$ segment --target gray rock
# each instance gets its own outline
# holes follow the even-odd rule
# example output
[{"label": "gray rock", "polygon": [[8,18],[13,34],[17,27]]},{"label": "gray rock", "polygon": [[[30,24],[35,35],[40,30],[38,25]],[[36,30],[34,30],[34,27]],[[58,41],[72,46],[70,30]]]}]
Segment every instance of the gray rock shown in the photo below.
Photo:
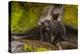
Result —
[{"label": "gray rock", "polygon": [[18,52],[22,52],[22,47],[20,47],[24,45],[24,43],[17,41],[12,41],[11,44],[11,49],[12,53]]}]

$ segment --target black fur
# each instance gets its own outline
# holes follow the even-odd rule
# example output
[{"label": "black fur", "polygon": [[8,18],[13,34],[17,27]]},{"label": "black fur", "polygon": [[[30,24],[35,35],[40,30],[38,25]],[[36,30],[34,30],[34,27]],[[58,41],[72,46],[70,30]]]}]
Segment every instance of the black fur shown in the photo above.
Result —
[{"label": "black fur", "polygon": [[[64,40],[66,35],[66,31],[64,26],[62,22],[61,23],[62,19],[62,16],[61,18],[63,11],[63,6],[62,5],[58,5],[56,3],[51,11],[50,16],[52,16],[52,17],[49,21],[48,18],[44,17],[46,18],[39,18],[41,19],[39,20],[40,26],[40,36],[42,41],[47,41],[52,43],[60,41],[63,41]],[[44,20],[42,21],[40,21],[40,20]],[[48,13],[49,13],[49,12],[48,11]],[[50,17],[49,16],[49,18],[50,18]]]},{"label": "black fur", "polygon": [[[41,40],[43,41],[47,41],[52,43],[60,41],[64,41],[66,34],[65,28],[63,24],[61,22],[54,20],[53,21],[45,20],[42,24],[41,28],[40,29]],[[46,26],[46,24],[47,24],[47,25]]]}]

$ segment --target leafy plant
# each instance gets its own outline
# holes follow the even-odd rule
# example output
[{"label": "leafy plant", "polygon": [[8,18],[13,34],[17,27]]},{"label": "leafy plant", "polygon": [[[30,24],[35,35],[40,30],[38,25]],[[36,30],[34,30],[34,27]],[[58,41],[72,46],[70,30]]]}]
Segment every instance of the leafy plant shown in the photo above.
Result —
[{"label": "leafy plant", "polygon": [[26,44],[24,44],[23,49],[23,51],[28,52],[33,51],[32,47],[30,45]]},{"label": "leafy plant", "polygon": [[78,25],[78,6],[76,5],[65,5],[64,8],[64,14],[63,21],[65,25],[68,25],[76,29],[77,29]]}]

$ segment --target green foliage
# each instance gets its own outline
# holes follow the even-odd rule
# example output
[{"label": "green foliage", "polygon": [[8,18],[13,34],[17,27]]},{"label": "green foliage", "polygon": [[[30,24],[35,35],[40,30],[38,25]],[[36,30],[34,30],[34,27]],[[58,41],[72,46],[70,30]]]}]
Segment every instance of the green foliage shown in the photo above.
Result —
[{"label": "green foliage", "polygon": [[64,17],[63,21],[65,24],[66,25],[72,26],[73,28],[77,29],[78,25],[78,9],[77,5],[65,5],[64,8]]},{"label": "green foliage", "polygon": [[23,51],[26,51],[24,52],[28,51],[29,52],[33,50],[31,46],[27,44],[26,43],[23,47]]},{"label": "green foliage", "polygon": [[18,23],[23,13],[23,11],[20,6],[19,3],[15,2],[13,4],[12,2],[11,11],[11,31],[12,31],[16,32],[14,31],[19,30],[19,28]]},{"label": "green foliage", "polygon": [[44,48],[40,48],[38,47],[34,50],[39,51],[47,51],[49,49]]},{"label": "green foliage", "polygon": [[[18,2],[12,2],[11,9],[11,30],[12,32],[16,32],[20,33],[21,31],[21,33],[29,30],[35,27],[37,27],[37,22],[41,12],[43,8],[44,7],[50,5],[48,4],[42,4],[34,3],[30,3],[24,2],[26,3]],[[77,10],[78,12],[77,8],[79,8],[77,6],[69,5],[65,5],[64,12],[64,19],[63,20],[64,24],[71,26],[75,28],[77,28],[77,20],[78,22],[77,18],[78,20],[77,15]]]},{"label": "green foliage", "polygon": [[26,44],[23,46],[23,51],[27,52],[34,51],[45,51],[49,49],[39,47],[35,47],[35,49],[33,46]]},{"label": "green foliage", "polygon": [[11,31],[14,32],[24,32],[32,28],[37,26],[37,22],[42,8],[41,9],[42,6],[40,4],[38,5],[35,4],[31,6],[31,4],[30,3],[26,3],[22,4],[25,6],[21,6],[19,2],[12,2],[11,10],[12,8],[11,13],[12,11],[11,16]]}]

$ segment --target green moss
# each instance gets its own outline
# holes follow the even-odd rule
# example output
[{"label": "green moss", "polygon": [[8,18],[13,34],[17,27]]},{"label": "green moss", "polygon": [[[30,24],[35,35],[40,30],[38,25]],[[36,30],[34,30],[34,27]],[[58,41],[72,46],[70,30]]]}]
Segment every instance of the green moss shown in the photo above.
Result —
[{"label": "green moss", "polygon": [[36,51],[47,51],[49,49],[43,48],[39,48],[39,47],[34,50]]},{"label": "green moss", "polygon": [[64,8],[64,16],[63,23],[64,21],[65,25],[68,25],[74,27],[76,30],[78,26],[78,9],[77,5],[65,5]]},{"label": "green moss", "polygon": [[23,51],[27,52],[28,50],[28,52],[33,51],[33,49],[30,45],[26,44],[23,46]]},{"label": "green moss", "polygon": [[48,49],[40,47],[36,47],[34,48],[33,46],[26,44],[22,47],[24,49],[22,50],[26,52],[35,51],[44,51],[48,50]]}]

